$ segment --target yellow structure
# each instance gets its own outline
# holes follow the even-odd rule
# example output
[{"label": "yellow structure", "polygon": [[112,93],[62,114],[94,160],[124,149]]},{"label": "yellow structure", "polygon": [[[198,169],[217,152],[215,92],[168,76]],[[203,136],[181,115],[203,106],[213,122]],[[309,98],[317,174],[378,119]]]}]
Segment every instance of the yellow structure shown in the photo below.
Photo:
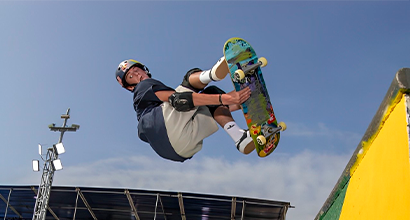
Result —
[{"label": "yellow structure", "polygon": [[373,220],[380,219],[403,219],[410,220],[410,172],[409,149],[409,132],[410,94],[410,69],[405,68],[398,71],[378,111],[335,187],[315,219],[321,220],[330,219],[334,220],[369,219]]}]

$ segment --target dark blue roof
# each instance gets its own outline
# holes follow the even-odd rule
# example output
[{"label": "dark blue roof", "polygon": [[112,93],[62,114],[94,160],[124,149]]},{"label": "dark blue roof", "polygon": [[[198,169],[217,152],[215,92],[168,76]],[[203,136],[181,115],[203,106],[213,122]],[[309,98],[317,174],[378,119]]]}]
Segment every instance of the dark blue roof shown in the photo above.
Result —
[{"label": "dark blue roof", "polygon": [[[144,219],[168,220],[181,219],[194,220],[199,219],[203,220],[208,219],[256,219],[267,219],[280,220],[285,219],[286,212],[290,205],[290,202],[285,202],[239,197],[189,193],[115,188],[73,187],[67,187],[53,186],[51,192],[48,211],[46,219],[101,219],[106,220],[110,219],[121,220]],[[32,219],[38,186],[4,186],[0,185],[0,218],[5,219]]]}]

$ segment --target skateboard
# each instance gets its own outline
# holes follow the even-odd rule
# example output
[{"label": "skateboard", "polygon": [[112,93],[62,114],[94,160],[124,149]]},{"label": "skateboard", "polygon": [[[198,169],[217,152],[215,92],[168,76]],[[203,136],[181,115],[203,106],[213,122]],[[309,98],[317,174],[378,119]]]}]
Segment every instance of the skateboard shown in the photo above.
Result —
[{"label": "skateboard", "polygon": [[238,91],[246,87],[251,88],[251,95],[249,99],[241,105],[246,122],[255,145],[258,156],[265,157],[272,153],[278,145],[280,138],[280,132],[286,130],[286,124],[282,122],[278,123],[274,113],[273,109],[262,73],[261,68],[267,65],[267,60],[261,56],[259,59],[254,50],[248,42],[240,38],[231,38],[224,44],[224,56],[230,72],[230,76],[236,91]]}]

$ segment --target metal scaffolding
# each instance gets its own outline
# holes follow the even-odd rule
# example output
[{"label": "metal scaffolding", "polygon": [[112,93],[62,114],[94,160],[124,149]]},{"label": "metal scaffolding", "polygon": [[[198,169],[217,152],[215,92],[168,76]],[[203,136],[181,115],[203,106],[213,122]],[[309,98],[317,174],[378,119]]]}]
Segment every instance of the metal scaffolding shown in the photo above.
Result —
[{"label": "metal scaffolding", "polygon": [[60,116],[64,121],[62,127],[55,127],[55,124],[49,125],[50,130],[55,132],[59,131],[60,135],[59,140],[57,144],[52,147],[47,149],[46,158],[42,160],[44,160],[44,164],[43,171],[41,179],[41,183],[38,189],[38,192],[34,209],[33,220],[45,220],[47,212],[50,195],[54,174],[56,168],[53,163],[58,159],[58,153],[56,147],[56,145],[62,143],[63,136],[66,131],[75,131],[79,129],[79,125],[74,124],[69,127],[66,127],[67,121],[70,117],[69,113],[70,109],[69,107],[66,113]]},{"label": "metal scaffolding", "polygon": [[[53,186],[51,190],[51,197],[49,206],[47,219],[54,220],[66,219],[79,220],[144,220],[148,219],[153,220],[180,220],[184,219],[193,220],[201,219],[218,220],[285,220],[288,208],[294,208],[289,202],[285,202],[234,196],[204,194],[181,192],[161,191],[121,188],[106,188],[73,186],[67,187]],[[32,213],[30,210],[34,205],[33,195],[38,195],[37,186],[4,186],[0,185],[0,219],[22,219],[26,220],[32,218]]]}]

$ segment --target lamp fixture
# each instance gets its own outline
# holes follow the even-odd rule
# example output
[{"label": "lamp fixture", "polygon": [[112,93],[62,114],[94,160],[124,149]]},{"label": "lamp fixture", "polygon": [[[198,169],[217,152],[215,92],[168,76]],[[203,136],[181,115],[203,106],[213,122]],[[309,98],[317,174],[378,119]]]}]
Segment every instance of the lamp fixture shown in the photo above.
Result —
[{"label": "lamp fixture", "polygon": [[37,172],[40,171],[39,160],[34,160],[33,159],[32,164],[33,171]]},{"label": "lamp fixture", "polygon": [[56,151],[58,155],[60,155],[64,153],[65,153],[65,149],[62,143],[59,143],[53,146],[55,151],[55,153]]},{"label": "lamp fixture", "polygon": [[60,159],[57,159],[52,161],[54,169],[56,170],[60,170],[64,168],[63,167]]}]

